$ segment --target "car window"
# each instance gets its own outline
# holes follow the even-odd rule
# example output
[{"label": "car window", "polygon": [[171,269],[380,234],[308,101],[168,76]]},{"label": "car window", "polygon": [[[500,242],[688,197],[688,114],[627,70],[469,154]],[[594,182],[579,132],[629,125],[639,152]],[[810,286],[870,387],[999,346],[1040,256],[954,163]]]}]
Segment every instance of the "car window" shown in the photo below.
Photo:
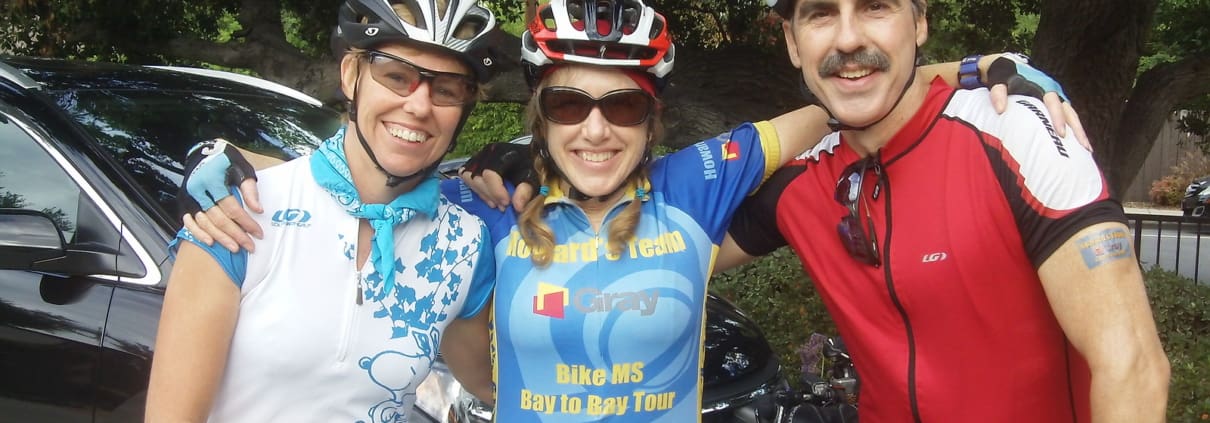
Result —
[{"label": "car window", "polygon": [[222,137],[248,150],[285,160],[304,154],[335,133],[341,124],[340,115],[332,110],[280,97],[224,93],[121,89],[117,90],[64,90],[50,93],[61,108],[95,138],[134,178],[144,190],[151,194],[170,215],[175,212],[174,198],[182,177],[182,162],[189,147],[198,141]]},{"label": "car window", "polygon": [[0,113],[0,208],[15,208],[41,211],[50,216],[69,241],[74,237],[80,202],[80,189],[46,151],[22,128]]}]

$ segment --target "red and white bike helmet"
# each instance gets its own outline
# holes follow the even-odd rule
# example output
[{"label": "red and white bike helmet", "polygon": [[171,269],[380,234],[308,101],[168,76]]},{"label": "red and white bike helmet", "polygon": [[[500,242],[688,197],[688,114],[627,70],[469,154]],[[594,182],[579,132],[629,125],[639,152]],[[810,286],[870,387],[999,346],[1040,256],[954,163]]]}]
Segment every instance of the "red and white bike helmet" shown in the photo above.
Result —
[{"label": "red and white bike helmet", "polygon": [[522,57],[527,81],[532,89],[549,66],[560,63],[578,63],[638,69],[650,75],[657,90],[662,90],[673,67],[675,54],[665,18],[640,0],[553,0],[540,7],[522,36]]}]

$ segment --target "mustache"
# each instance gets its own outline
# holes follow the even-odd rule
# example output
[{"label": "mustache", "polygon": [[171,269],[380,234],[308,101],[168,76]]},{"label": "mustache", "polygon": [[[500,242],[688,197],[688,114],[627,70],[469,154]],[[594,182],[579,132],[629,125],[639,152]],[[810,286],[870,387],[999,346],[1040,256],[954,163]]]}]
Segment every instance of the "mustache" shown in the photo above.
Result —
[{"label": "mustache", "polygon": [[888,56],[880,51],[874,50],[863,49],[858,51],[850,53],[835,53],[831,54],[824,59],[819,66],[818,72],[821,77],[827,77],[836,73],[847,64],[854,64],[860,67],[873,68],[879,71],[886,71],[890,65]]}]

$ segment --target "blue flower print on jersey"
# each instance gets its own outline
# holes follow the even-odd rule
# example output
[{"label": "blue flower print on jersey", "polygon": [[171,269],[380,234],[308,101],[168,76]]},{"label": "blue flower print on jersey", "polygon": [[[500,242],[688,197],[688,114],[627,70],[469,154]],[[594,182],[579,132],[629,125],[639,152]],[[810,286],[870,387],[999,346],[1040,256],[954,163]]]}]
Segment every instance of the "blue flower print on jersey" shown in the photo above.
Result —
[{"label": "blue flower print on jersey", "polygon": [[349,260],[353,260],[356,247],[354,243],[347,240],[343,234],[338,234],[338,240],[342,242],[342,246],[341,250],[345,258]]},{"label": "blue flower print on jersey", "polygon": [[[392,338],[406,337],[413,330],[428,331],[436,323],[449,318],[447,308],[457,301],[461,284],[466,281],[457,270],[460,262],[474,256],[472,247],[486,241],[480,235],[468,243],[463,236],[452,236],[451,233],[463,233],[460,215],[448,213],[439,216],[440,225],[448,230],[434,231],[423,237],[418,248],[418,253],[395,257],[396,288],[388,292],[384,288],[383,278],[376,272],[366,277],[365,298],[379,305],[374,314],[375,318],[388,318],[392,320]],[[404,262],[405,258],[416,262]],[[441,203],[446,205],[446,200],[442,198]]]},{"label": "blue flower print on jersey", "polygon": [[[409,409],[414,402],[414,386],[422,382],[431,365],[434,352],[432,347],[439,344],[440,332],[435,329],[426,334],[418,331],[411,333],[414,341],[410,346],[415,347],[406,351],[384,351],[372,357],[362,357],[359,361],[358,366],[367,371],[372,382],[383,388],[391,394],[390,398],[370,407],[367,413],[370,422],[378,423],[399,422],[406,422]],[[363,421],[358,423],[368,423]]]}]

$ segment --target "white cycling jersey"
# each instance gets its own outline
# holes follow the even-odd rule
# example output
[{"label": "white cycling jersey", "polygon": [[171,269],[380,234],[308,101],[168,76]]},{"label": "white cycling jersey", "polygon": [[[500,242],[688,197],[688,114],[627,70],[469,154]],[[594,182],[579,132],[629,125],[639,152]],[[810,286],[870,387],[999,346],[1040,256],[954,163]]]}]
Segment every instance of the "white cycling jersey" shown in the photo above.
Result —
[{"label": "white cycling jersey", "polygon": [[432,216],[421,213],[394,228],[396,263],[395,288],[386,293],[370,259],[359,268],[354,264],[359,220],[349,214],[316,182],[307,157],[271,168],[257,174],[265,213],[253,216],[265,231],[255,253],[232,254],[220,247],[205,247],[183,229],[179,237],[199,245],[216,258],[241,289],[240,312],[226,367],[209,421],[234,422],[293,421],[354,422],[405,422],[415,400],[414,388],[425,378],[438,349],[444,328],[456,317],[474,316],[482,309],[492,291],[493,259],[483,221],[435,194],[431,200]]}]

